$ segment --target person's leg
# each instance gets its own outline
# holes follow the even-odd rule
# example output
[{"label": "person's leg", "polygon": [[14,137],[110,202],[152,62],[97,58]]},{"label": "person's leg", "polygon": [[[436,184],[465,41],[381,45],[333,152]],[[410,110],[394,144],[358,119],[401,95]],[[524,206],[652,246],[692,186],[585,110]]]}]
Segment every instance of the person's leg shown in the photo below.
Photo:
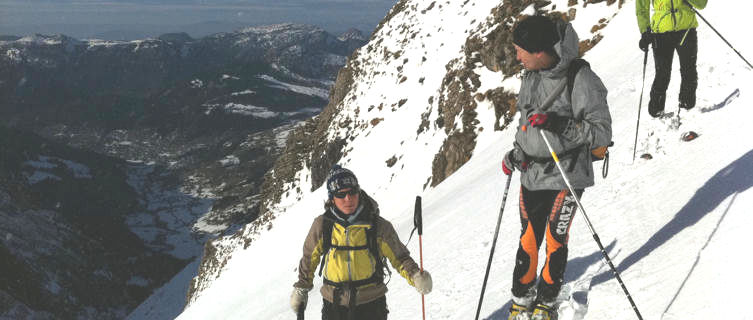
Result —
[{"label": "person's leg", "polygon": [[387,320],[389,311],[388,312],[386,301],[386,297],[382,295],[382,297],[370,302],[360,305],[356,307],[355,319],[362,320]]},{"label": "person's leg", "polygon": [[513,273],[513,283],[512,290],[514,302],[519,305],[530,306],[533,302],[535,295],[534,287],[536,278],[537,270],[538,250],[543,240],[544,232],[546,228],[547,217],[552,205],[552,201],[547,201],[543,199],[552,198],[557,191],[546,190],[542,191],[532,191],[521,186],[520,197],[520,210],[521,232],[519,246],[516,257],[516,261]]},{"label": "person's leg", "polygon": [[679,97],[679,102],[681,108],[688,109],[692,109],[696,103],[696,90],[698,85],[697,64],[697,53],[698,49],[696,28],[688,30],[687,35],[682,43],[677,48],[678,55],[680,64],[681,82]]},{"label": "person's leg", "polygon": [[672,33],[662,33],[654,35],[654,41],[652,42],[655,70],[655,76],[650,93],[649,108],[649,114],[653,117],[658,117],[663,113],[665,105],[666,96],[666,92],[670,81],[671,75],[672,62],[676,44],[673,40]]},{"label": "person's leg", "polygon": [[[558,295],[562,285],[567,262],[567,255],[568,251],[567,244],[569,236],[569,230],[577,209],[577,204],[573,196],[568,189],[564,189],[548,200],[550,209],[548,216],[549,216],[546,233],[546,260],[542,270],[537,292],[537,300],[541,303],[551,306]],[[579,197],[582,195],[583,190],[575,190]]]},{"label": "person's leg", "polygon": [[323,298],[322,311],[322,320],[341,320],[346,319],[346,308],[338,305],[335,305],[327,300]]}]

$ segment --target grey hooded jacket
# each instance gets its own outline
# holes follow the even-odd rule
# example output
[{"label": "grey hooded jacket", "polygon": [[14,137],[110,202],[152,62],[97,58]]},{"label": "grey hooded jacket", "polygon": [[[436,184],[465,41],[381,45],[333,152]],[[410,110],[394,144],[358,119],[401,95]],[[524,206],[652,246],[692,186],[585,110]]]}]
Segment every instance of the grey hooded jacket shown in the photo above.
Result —
[{"label": "grey hooded jacket", "polygon": [[611,118],[606,100],[607,90],[598,76],[589,67],[582,67],[575,77],[571,98],[567,89],[563,90],[547,110],[541,110],[542,104],[562,83],[567,81],[567,72],[569,64],[578,57],[578,37],[570,23],[559,22],[558,29],[561,40],[555,44],[554,48],[560,59],[554,67],[546,70],[526,71],[523,76],[516,107],[521,113],[518,130],[515,137],[517,146],[528,156],[529,164],[527,169],[521,173],[521,184],[529,190],[559,190],[567,188],[559,170],[553,166],[553,161],[544,161],[552,157],[538,129],[530,126],[527,119],[532,113],[552,111],[572,119],[564,132],[560,135],[544,130],[554,150],[559,156],[560,163],[567,173],[569,179],[574,188],[581,189],[594,185],[594,175],[590,150],[597,147],[608,145],[611,140]]}]

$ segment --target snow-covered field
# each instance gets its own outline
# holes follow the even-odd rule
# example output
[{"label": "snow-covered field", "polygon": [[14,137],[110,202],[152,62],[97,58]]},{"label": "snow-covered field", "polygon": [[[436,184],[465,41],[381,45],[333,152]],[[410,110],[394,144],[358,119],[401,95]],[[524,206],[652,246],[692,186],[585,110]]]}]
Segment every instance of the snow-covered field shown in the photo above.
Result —
[{"label": "snow-covered field", "polygon": [[[639,36],[632,1],[628,1],[603,31],[604,39],[584,56],[608,88],[614,133],[609,177],[586,191],[581,202],[645,319],[753,319],[745,307],[753,279],[746,276],[745,228],[752,220],[753,190],[753,140],[747,138],[752,115],[753,71],[701,21],[698,60],[699,83],[697,108],[682,113],[682,126],[674,130],[668,123],[648,117],[646,105],[654,68],[649,56],[637,154],[650,152],[653,160],[632,159],[643,55],[637,46]],[[427,319],[468,319],[474,317],[506,179],[500,169],[500,160],[513,141],[513,130],[481,132],[472,160],[435,188],[422,189],[433,155],[421,155],[423,145],[436,145],[438,137],[415,136],[416,123],[407,125],[395,115],[352,142],[355,147],[343,162],[357,174],[362,187],[380,203],[383,217],[390,219],[405,242],[413,226],[413,202],[416,195],[423,197],[424,209],[423,264],[434,278],[434,291],[425,298]],[[257,237],[247,249],[237,248],[217,279],[178,318],[184,319],[293,319],[288,300],[305,236],[327,193],[321,188],[297,201],[290,199],[282,203],[272,228]],[[570,233],[570,251],[566,280],[578,304],[561,315],[561,319],[637,319],[623,292],[606,265],[579,211]],[[501,228],[481,314],[486,319],[504,319],[509,303],[512,272],[519,231],[517,200],[519,185],[516,173],[504,211]],[[737,22],[746,20],[752,5],[742,0],[729,0],[723,4],[712,2],[701,13],[741,52],[753,58],[753,45]],[[398,275],[393,273],[387,298],[391,319],[420,319],[421,297]],[[317,276],[306,313],[308,320],[321,317],[320,280]],[[437,33],[426,41],[442,41],[446,50],[456,50],[452,43],[463,43],[466,32]],[[424,88],[390,88],[375,78],[365,91],[390,95],[412,90],[419,95]],[[680,79],[677,58],[668,95],[667,111],[675,111]],[[471,14],[482,20],[492,6],[477,0]],[[397,165],[388,169],[383,162],[386,154],[402,155]],[[691,129],[701,135],[691,142],[680,141],[680,134]],[[587,34],[591,24],[575,24],[579,34]],[[418,240],[408,244],[413,256],[418,259]],[[487,104],[479,103],[479,113],[493,114]],[[482,80],[495,78],[487,69]],[[427,74],[426,82],[442,80]],[[598,4],[589,14],[601,14]],[[421,74],[407,74],[409,79],[418,79]],[[726,101],[738,89],[739,97]],[[430,1],[416,1],[424,8]],[[484,88],[502,85],[483,83]],[[402,135],[405,145],[394,137]],[[437,15],[425,14],[427,21]],[[444,10],[455,10],[449,3]]]}]

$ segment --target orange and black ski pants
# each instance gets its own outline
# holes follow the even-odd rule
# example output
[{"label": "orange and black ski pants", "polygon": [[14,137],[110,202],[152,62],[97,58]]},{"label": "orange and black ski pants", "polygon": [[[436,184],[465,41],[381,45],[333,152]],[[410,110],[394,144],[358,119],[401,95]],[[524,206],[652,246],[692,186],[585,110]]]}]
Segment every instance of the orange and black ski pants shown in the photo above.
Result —
[{"label": "orange and black ski pants", "polygon": [[[551,301],[556,298],[562,285],[567,259],[567,245],[569,230],[578,206],[568,189],[560,190],[529,190],[521,186],[519,206],[520,210],[521,234],[513,276],[512,294],[517,297],[524,297],[532,287],[536,284],[538,260],[538,252],[544,238],[546,238],[546,260],[541,271],[537,289],[537,301]],[[584,189],[580,189],[575,191],[580,198]]]}]

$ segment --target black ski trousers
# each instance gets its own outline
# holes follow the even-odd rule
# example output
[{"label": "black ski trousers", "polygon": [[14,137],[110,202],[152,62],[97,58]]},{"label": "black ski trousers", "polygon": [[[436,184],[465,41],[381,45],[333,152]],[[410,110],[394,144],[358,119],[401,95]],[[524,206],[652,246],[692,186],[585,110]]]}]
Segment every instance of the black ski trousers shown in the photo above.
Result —
[{"label": "black ski trousers", "polygon": [[[355,306],[355,311],[353,315],[353,320],[386,320],[389,312],[386,303],[386,297],[382,295],[382,297],[370,302]],[[335,305],[323,298],[322,320],[348,320],[348,307],[340,305]]]},{"label": "black ski trousers", "polygon": [[650,95],[649,108],[649,112],[652,117],[660,116],[664,110],[666,98],[666,92],[670,81],[674,54],[675,50],[679,56],[681,81],[679,100],[680,107],[687,109],[693,108],[696,103],[696,91],[698,83],[697,68],[696,70],[698,46],[696,28],[690,28],[692,29],[654,34],[652,43],[655,68],[655,76]]},{"label": "black ski trousers", "polygon": [[[531,288],[536,285],[539,248],[546,236],[546,260],[540,274],[537,290],[537,301],[549,302],[555,300],[562,286],[567,259],[567,244],[570,227],[577,209],[577,203],[568,189],[560,190],[541,190],[533,191],[521,186],[520,199],[520,210],[521,234],[513,276],[513,283],[512,292],[515,297],[525,297]],[[575,189],[578,196],[582,195],[584,189]]]}]

